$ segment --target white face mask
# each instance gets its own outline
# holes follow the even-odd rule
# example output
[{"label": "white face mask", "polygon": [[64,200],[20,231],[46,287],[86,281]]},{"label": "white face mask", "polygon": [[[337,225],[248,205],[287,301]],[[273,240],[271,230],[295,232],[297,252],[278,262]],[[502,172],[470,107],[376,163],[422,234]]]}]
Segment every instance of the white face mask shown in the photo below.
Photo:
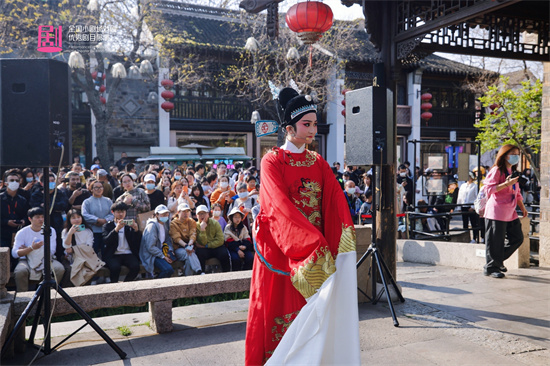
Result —
[{"label": "white face mask", "polygon": [[400,175],[402,177],[406,177],[407,175],[407,173],[405,172],[401,172]]},{"label": "white face mask", "polygon": [[227,188],[229,184],[228,183],[228,182],[223,181],[225,182],[220,182],[220,187],[223,189]]},{"label": "white face mask", "polygon": [[347,188],[346,191],[349,194],[347,195],[351,195],[355,194],[356,189],[354,188]]},{"label": "white face mask", "polygon": [[19,182],[13,181],[8,183],[8,189],[12,191],[16,191],[18,190],[20,186]]},{"label": "white face mask", "polygon": [[239,192],[238,195],[240,199],[244,199],[248,197],[248,192],[246,191],[244,192]]},{"label": "white face mask", "polygon": [[214,217],[218,217],[221,216],[221,211],[220,211],[216,210],[218,211],[213,211],[213,215]]}]

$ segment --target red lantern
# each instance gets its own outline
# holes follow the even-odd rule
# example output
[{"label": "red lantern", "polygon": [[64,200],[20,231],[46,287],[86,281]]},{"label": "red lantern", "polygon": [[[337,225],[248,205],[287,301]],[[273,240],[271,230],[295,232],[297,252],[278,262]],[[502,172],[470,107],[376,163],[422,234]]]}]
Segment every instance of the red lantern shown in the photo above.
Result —
[{"label": "red lantern", "polygon": [[102,96],[99,98],[101,103],[104,104],[106,104],[106,98]]},{"label": "red lantern", "polygon": [[429,93],[425,93],[421,95],[421,100],[424,101],[428,101],[432,99],[432,95]]},{"label": "red lantern", "polygon": [[427,111],[433,107],[431,103],[425,102],[427,103],[422,103],[421,105],[421,109],[425,111]]},{"label": "red lantern", "polygon": [[165,100],[169,100],[173,98],[174,98],[175,95],[174,92],[173,92],[169,90],[166,90],[162,92],[161,95]]},{"label": "red lantern", "polygon": [[490,109],[493,110],[498,109],[499,107],[499,105],[495,103],[494,103],[490,105]]},{"label": "red lantern", "polygon": [[333,25],[333,13],[330,7],[322,2],[314,1],[307,1],[293,5],[288,11],[286,15],[286,22],[290,29],[298,34],[298,37],[306,44],[312,44],[316,42],[322,37],[322,33],[326,32]]},{"label": "red lantern", "polygon": [[174,104],[172,102],[166,101],[161,104],[161,108],[165,110],[167,112],[169,112],[174,109]]},{"label": "red lantern", "polygon": [[106,73],[103,73],[102,75],[102,79],[105,80],[106,78]]},{"label": "red lantern", "polygon": [[431,116],[433,116],[431,112],[424,112],[421,114],[421,118],[425,120],[426,122],[430,119],[433,117]]},{"label": "red lantern", "polygon": [[101,85],[99,89],[99,92],[102,93],[106,90],[106,86],[105,85]]},{"label": "red lantern", "polygon": [[94,78],[94,81],[97,77],[98,72],[97,71],[93,71],[91,74],[93,80]]},{"label": "red lantern", "polygon": [[167,90],[169,90],[174,86],[174,82],[172,80],[166,79],[161,81],[161,85]]}]

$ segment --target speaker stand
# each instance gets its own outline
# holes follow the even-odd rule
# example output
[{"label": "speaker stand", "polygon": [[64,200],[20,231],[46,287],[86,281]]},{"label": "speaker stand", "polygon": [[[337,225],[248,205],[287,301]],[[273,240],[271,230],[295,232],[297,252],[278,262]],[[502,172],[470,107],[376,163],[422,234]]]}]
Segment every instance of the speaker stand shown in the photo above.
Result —
[{"label": "speaker stand", "polygon": [[356,268],[359,268],[368,257],[372,255],[373,264],[375,263],[380,275],[383,286],[383,288],[377,295],[376,290],[377,285],[376,278],[376,273],[374,265],[372,267],[372,275],[373,297],[369,297],[365,292],[358,288],[358,290],[371,300],[371,304],[375,305],[385,291],[394,326],[398,328],[399,324],[396,316],[387,282],[386,273],[400,301],[403,303],[405,300],[400,291],[392,275],[376,245],[377,241],[377,237],[376,233],[377,229],[376,220],[376,215],[377,207],[376,203],[380,201],[376,197],[376,166],[372,165],[372,178],[371,180],[373,193],[372,200],[372,225],[372,244],[356,264]]},{"label": "speaker stand", "polygon": [[[109,345],[123,360],[127,354],[119,348],[116,344],[93,320],[56,282],[51,275],[51,264],[50,260],[44,260],[44,279],[39,285],[31,300],[16,323],[15,327],[10,334],[1,351],[0,358],[4,355],[16,336],[20,331],[24,331],[24,326],[28,316],[37,302],[38,302],[28,343],[34,346],[34,340],[42,308],[43,308],[44,343],[44,347],[40,347],[41,351],[46,355],[57,349],[67,340],[89,324]],[[86,321],[86,324],[78,329],[55,346],[51,348],[51,332],[50,315],[52,311],[51,306],[51,289],[55,289],[60,296]],[[44,241],[43,250],[45,259],[51,257],[50,240],[51,231],[49,209],[50,211],[50,201],[48,188],[49,182],[49,168],[43,168],[44,200]]]}]

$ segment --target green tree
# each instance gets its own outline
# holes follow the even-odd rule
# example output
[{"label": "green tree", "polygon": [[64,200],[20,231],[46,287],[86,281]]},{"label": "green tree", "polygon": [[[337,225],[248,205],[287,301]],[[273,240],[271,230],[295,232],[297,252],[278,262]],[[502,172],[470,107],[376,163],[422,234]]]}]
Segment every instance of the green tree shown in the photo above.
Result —
[{"label": "green tree", "polygon": [[479,98],[483,107],[487,108],[492,111],[486,114],[483,120],[475,125],[480,131],[477,137],[481,142],[482,152],[497,148],[504,144],[512,144],[517,146],[529,162],[538,180],[540,181],[540,170],[532,157],[540,151],[541,143],[542,82],[538,80],[532,81],[523,81],[520,88],[515,90],[508,87],[508,78],[501,77],[499,85],[491,86],[483,97]]}]

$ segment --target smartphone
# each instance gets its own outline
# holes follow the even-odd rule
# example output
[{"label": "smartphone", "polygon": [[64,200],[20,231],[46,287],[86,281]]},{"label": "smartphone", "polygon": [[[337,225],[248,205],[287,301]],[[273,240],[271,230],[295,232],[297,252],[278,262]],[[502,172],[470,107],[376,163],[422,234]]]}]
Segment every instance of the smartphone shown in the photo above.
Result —
[{"label": "smartphone", "polygon": [[520,172],[518,171],[514,171],[511,175],[511,177],[512,179],[520,176]]},{"label": "smartphone", "polygon": [[82,187],[82,183],[77,183],[75,186],[75,190],[78,189],[80,189]]},{"label": "smartphone", "polygon": [[128,226],[132,226],[134,222],[134,220],[132,219],[128,220],[122,220],[124,224]]},{"label": "smartphone", "polygon": [[86,228],[84,224],[79,225],[77,227],[77,231],[80,232],[85,230]]}]

